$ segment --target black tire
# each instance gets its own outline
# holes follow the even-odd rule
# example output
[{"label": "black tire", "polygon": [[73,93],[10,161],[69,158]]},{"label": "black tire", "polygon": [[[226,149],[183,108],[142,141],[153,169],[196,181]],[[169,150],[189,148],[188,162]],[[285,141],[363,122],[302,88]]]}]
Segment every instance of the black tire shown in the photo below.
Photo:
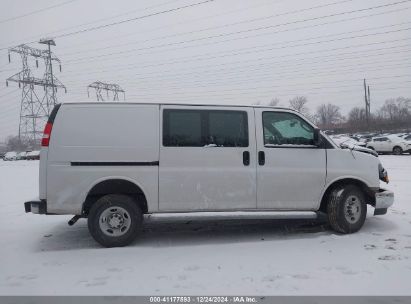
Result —
[{"label": "black tire", "polygon": [[[327,208],[328,219],[331,226],[336,232],[347,234],[356,232],[361,229],[365,221],[367,210],[364,194],[356,185],[344,185],[343,186],[337,187],[331,191]],[[354,213],[356,215],[350,215]]]},{"label": "black tire", "polygon": [[396,155],[401,155],[403,152],[402,148],[398,146],[395,146],[393,149],[393,154]]},{"label": "black tire", "polygon": [[[88,215],[88,229],[93,238],[100,244],[105,247],[122,247],[127,245],[134,241],[140,231],[141,231],[143,219],[143,214],[137,202],[130,196],[119,194],[110,194],[100,197],[92,206]],[[109,213],[108,218],[116,217],[117,224],[121,225],[121,220],[118,220],[118,217],[123,217],[127,220],[126,225],[121,226],[121,228],[112,228],[109,225],[110,220],[106,217],[101,215],[103,214]],[[109,229],[103,229],[102,225],[106,225]],[[113,235],[109,235],[110,229]],[[102,218],[101,224],[100,221],[101,216]],[[121,232],[123,228],[125,232]],[[114,235],[117,233],[122,235]]]}]

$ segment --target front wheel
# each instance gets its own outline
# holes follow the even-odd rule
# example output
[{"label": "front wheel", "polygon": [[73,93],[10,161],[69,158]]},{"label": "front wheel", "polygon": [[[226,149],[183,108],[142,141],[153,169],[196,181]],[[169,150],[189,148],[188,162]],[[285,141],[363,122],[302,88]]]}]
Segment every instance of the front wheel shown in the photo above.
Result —
[{"label": "front wheel", "polygon": [[396,145],[393,149],[393,154],[396,155],[401,155],[402,153],[403,152],[401,147],[397,146]]},{"label": "front wheel", "polygon": [[361,229],[365,221],[367,210],[364,194],[356,185],[345,185],[336,188],[331,192],[327,208],[327,212],[330,225],[336,231],[345,234],[354,233]]},{"label": "front wheel", "polygon": [[115,194],[111,194],[100,197],[91,207],[88,217],[88,224],[89,232],[98,243],[105,247],[121,247],[130,244],[136,237],[142,226],[143,217],[141,209],[133,198],[127,195]]}]

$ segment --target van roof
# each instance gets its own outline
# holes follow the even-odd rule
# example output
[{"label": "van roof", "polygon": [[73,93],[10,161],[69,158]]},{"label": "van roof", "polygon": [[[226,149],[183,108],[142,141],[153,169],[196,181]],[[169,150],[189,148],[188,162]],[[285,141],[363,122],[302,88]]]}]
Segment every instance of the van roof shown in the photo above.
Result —
[{"label": "van roof", "polygon": [[295,110],[287,107],[283,107],[264,105],[256,105],[224,104],[200,104],[178,103],[151,103],[129,102],[119,102],[121,101],[113,102],[115,101],[92,102],[86,101],[88,102],[64,102],[61,104],[66,105],[164,105],[187,106],[198,106],[233,107],[244,107],[265,108],[269,108],[287,110],[288,110],[296,112],[299,112]]}]

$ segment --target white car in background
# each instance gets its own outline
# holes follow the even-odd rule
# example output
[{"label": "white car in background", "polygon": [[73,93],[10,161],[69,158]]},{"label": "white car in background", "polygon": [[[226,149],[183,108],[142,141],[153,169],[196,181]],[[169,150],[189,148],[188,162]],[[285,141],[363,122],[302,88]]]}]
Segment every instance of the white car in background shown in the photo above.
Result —
[{"label": "white car in background", "polygon": [[40,158],[40,151],[31,151],[29,152],[28,152],[26,156],[26,160],[39,160]]},{"label": "white car in background", "polygon": [[335,135],[329,137],[338,145],[343,148],[346,147],[356,146],[365,147],[366,145],[366,143],[362,142],[348,136],[342,135]]},{"label": "white car in background", "polygon": [[26,160],[26,158],[27,152],[19,152],[18,154],[17,152],[16,160]]},{"label": "white car in background", "polygon": [[375,137],[370,140],[367,144],[367,148],[375,150],[376,152],[383,153],[391,153],[395,155],[399,155],[405,152],[409,152],[411,149],[411,143],[397,136],[381,136],[379,137]]},{"label": "white car in background", "polygon": [[15,152],[7,152],[4,156],[3,160],[6,161],[13,161],[17,159],[17,153]]}]

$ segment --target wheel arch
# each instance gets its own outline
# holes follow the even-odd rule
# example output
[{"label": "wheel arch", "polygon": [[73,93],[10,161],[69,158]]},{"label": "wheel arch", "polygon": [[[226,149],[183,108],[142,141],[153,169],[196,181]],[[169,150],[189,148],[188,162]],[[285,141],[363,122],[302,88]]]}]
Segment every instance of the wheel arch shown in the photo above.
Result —
[{"label": "wheel arch", "polygon": [[133,180],[125,177],[119,177],[116,176],[112,177],[107,177],[96,181],[90,186],[88,191],[84,196],[82,207],[82,214],[87,216],[90,209],[93,204],[102,196],[109,194],[123,194],[132,196],[135,200],[140,206],[143,213],[147,213],[148,211],[147,198],[143,188],[137,183]]},{"label": "wheel arch", "polygon": [[325,189],[321,197],[320,205],[318,211],[326,212],[327,205],[329,200],[329,196],[332,190],[339,186],[351,184],[355,185],[362,190],[366,198],[368,204],[373,204],[375,199],[374,192],[370,186],[363,180],[358,178],[352,177],[343,177],[330,182],[329,184]]}]

